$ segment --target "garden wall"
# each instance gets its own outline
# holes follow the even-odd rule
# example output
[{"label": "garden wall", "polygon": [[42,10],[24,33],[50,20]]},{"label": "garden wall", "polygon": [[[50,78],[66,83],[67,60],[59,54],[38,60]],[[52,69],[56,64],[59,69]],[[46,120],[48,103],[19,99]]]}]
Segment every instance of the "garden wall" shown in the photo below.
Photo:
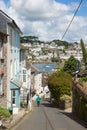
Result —
[{"label": "garden wall", "polygon": [[87,91],[85,90],[84,92],[83,86],[79,85],[79,83],[75,81],[73,81],[73,85],[72,96],[72,110],[73,114],[74,114],[82,120],[87,122]]}]

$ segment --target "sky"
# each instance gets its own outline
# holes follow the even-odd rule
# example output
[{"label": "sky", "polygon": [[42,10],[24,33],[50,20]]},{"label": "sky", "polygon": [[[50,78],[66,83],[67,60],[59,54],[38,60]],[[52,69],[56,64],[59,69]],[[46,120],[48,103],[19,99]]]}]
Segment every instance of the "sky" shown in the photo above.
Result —
[{"label": "sky", "polygon": [[[80,39],[83,39],[84,42],[87,43],[87,0],[83,0],[83,1],[79,9],[70,26],[64,37],[63,36],[73,16],[81,0],[25,0],[27,1],[21,0],[0,0],[0,9],[3,11],[13,19],[14,19],[16,23],[19,27],[23,33],[23,35],[29,35],[36,36],[40,39],[38,40],[47,41],[51,41],[55,39],[57,40],[57,39],[70,42],[80,42]],[[63,40],[62,38],[63,37]]]}]

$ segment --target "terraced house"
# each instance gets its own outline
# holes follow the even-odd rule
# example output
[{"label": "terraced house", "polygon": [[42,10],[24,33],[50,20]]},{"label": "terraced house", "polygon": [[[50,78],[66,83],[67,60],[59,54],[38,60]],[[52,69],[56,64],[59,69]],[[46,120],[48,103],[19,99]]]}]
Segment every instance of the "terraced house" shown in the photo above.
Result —
[{"label": "terraced house", "polygon": [[2,11],[0,9],[0,31],[1,29],[0,36],[0,106],[3,106],[10,109],[13,109],[13,114],[17,114],[20,107],[20,89],[22,85],[22,82],[20,80],[20,65],[19,67],[20,59],[20,36],[22,33],[20,29],[15,22],[15,21]]},{"label": "terraced house", "polygon": [[6,55],[7,51],[6,44],[7,38],[7,34],[6,34],[0,30],[0,104],[5,107],[6,105],[6,98],[5,100],[6,96],[7,89],[6,85],[7,86],[6,82],[8,82],[6,80],[8,79],[4,77],[7,77],[7,72],[6,74],[7,66],[6,67],[7,59]]}]

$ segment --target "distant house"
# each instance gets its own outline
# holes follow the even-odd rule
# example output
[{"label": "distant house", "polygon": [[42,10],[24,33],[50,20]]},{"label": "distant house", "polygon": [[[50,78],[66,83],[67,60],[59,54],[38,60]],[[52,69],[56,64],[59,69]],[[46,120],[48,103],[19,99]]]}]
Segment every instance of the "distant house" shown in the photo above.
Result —
[{"label": "distant house", "polygon": [[4,71],[4,75],[6,72],[5,83],[6,81],[5,86],[5,100],[3,102],[8,109],[13,109],[13,114],[19,113],[18,112],[18,111],[20,107],[20,89],[22,85],[22,82],[20,80],[20,68],[19,64],[20,60],[20,36],[22,33],[21,31],[15,22],[15,21],[2,11],[0,9],[0,29],[4,32],[2,33],[8,34],[7,41],[6,40],[6,45],[7,51],[5,53],[6,63],[5,62],[6,70]]},{"label": "distant house", "polygon": [[32,91],[37,94],[40,94],[42,90],[42,72],[41,72],[36,68],[33,66],[31,66],[31,83]]}]

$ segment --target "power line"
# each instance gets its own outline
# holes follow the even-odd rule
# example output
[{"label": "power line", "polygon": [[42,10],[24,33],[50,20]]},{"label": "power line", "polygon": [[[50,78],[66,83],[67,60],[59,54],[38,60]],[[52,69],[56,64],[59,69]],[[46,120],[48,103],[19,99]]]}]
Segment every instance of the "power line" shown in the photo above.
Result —
[{"label": "power line", "polygon": [[73,20],[76,15],[76,14],[78,11],[83,1],[84,0],[81,0],[73,16],[70,22],[63,35],[61,39],[62,40],[65,36]]}]

